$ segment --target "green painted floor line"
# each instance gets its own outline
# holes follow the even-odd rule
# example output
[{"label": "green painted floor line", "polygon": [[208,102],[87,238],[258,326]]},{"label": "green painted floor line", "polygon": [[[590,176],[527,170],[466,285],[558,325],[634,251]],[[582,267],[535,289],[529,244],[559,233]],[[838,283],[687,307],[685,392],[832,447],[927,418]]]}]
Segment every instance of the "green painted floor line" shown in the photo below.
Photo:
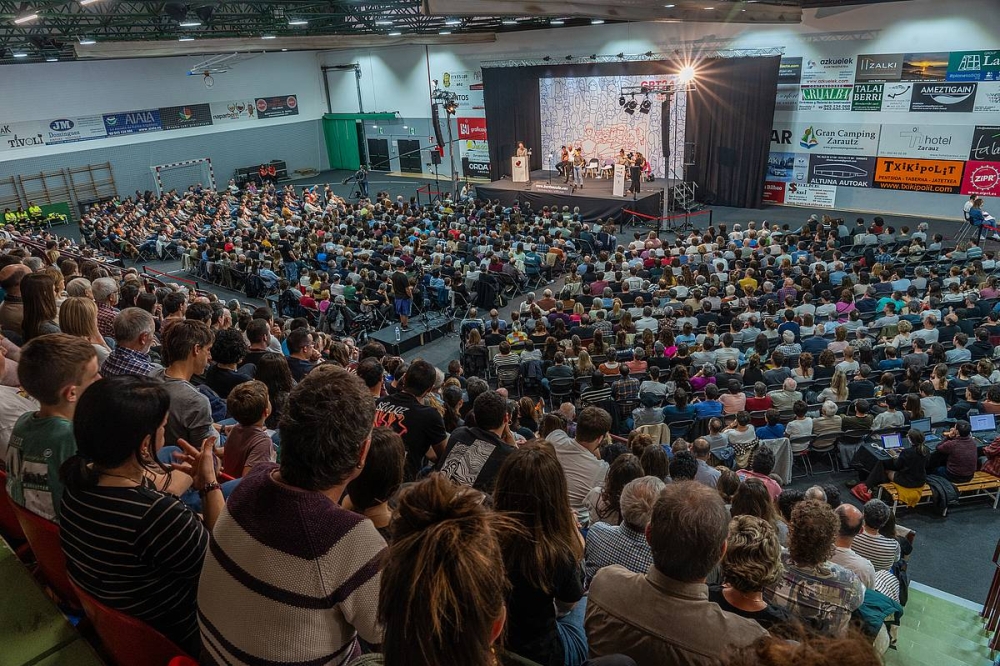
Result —
[{"label": "green painted floor line", "polygon": [[983,606],[974,602],[927,585],[922,584],[916,581],[911,581],[909,588],[912,597],[912,593],[916,592],[942,600],[971,611],[977,614],[982,610]]},{"label": "green painted floor line", "polygon": [[920,585],[911,585],[909,598],[897,636],[897,649],[888,651],[885,656],[886,666],[993,666],[993,661],[988,644],[991,635],[986,632],[978,612],[981,607],[966,600]]}]

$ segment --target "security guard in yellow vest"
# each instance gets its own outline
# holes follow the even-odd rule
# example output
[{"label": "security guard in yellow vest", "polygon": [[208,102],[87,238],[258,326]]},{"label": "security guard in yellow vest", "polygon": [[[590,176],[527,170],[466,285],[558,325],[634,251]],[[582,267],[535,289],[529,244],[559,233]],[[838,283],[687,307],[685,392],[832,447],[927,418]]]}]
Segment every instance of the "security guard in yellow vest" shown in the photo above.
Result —
[{"label": "security guard in yellow vest", "polygon": [[8,208],[6,208],[4,212],[4,224],[15,224],[17,220],[16,213]]},{"label": "security guard in yellow vest", "polygon": [[29,202],[28,211],[28,217],[33,221],[40,221],[43,216],[42,208],[33,202]]},{"label": "security guard in yellow vest", "polygon": [[15,212],[18,224],[24,223],[28,221],[28,216],[26,212],[19,206]]}]

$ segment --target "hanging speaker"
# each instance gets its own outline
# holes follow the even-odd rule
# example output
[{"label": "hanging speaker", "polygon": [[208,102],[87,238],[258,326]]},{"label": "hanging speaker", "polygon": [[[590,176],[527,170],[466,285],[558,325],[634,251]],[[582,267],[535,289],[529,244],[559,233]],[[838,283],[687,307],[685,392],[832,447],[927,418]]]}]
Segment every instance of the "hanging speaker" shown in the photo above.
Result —
[{"label": "hanging speaker", "polygon": [[669,98],[661,104],[661,136],[662,150],[664,157],[669,157],[671,153],[670,148],[671,135],[670,134],[670,103]]},{"label": "hanging speaker", "polygon": [[438,108],[437,104],[432,104],[431,110],[432,114],[432,122],[438,147],[443,147],[445,144],[443,139],[440,125]]}]

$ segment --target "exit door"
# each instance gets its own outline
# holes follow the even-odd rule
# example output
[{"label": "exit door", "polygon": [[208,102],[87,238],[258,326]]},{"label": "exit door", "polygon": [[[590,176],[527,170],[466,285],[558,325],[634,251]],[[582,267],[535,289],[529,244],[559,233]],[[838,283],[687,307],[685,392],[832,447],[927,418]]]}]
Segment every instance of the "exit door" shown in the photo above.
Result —
[{"label": "exit door", "polygon": [[387,139],[374,139],[370,138],[367,140],[369,157],[372,172],[373,171],[383,171],[387,172],[391,170],[390,166],[389,145]]},{"label": "exit door", "polygon": [[397,141],[399,153],[400,168],[402,172],[409,173],[422,173],[423,170],[420,141],[418,140],[405,140],[401,139]]}]

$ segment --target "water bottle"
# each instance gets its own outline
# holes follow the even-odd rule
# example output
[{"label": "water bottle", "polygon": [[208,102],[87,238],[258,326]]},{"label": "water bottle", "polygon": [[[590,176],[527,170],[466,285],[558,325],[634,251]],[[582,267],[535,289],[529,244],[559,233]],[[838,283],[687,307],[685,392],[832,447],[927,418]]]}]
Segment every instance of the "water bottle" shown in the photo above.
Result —
[{"label": "water bottle", "polygon": [[399,343],[401,339],[401,330],[399,325],[395,325],[395,340],[398,344]]}]

